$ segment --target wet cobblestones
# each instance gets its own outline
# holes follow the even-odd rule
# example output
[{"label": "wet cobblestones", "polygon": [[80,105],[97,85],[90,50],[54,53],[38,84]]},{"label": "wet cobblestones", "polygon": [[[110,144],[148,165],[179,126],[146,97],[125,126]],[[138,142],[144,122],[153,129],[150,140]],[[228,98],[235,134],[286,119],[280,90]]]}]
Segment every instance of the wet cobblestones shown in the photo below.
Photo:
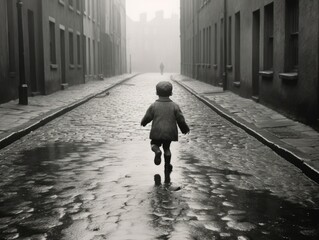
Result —
[{"label": "wet cobblestones", "polygon": [[154,175],[159,174],[164,181],[163,166],[154,166],[148,138],[150,126],[143,128],[138,125],[148,106],[156,99],[155,86],[159,80],[169,79],[168,75],[155,75],[141,75],[110,91],[109,95],[102,95],[55,120],[4,149],[0,151],[0,239],[178,239],[317,239],[319,235],[317,217],[319,213],[319,186],[303,175],[301,171],[280,157],[238,128],[234,127],[180,87],[174,84],[173,99],[179,104],[191,129],[191,134],[180,137],[180,142],[172,144],[172,161],[174,169],[171,175],[171,184],[154,185]]}]

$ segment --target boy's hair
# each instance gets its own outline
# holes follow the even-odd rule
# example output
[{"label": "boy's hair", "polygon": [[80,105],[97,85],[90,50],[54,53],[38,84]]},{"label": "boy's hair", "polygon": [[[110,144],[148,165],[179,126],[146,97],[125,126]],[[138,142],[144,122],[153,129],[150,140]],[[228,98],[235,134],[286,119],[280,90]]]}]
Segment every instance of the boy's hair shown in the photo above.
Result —
[{"label": "boy's hair", "polygon": [[172,95],[172,91],[173,87],[171,83],[167,81],[163,81],[159,82],[156,86],[156,92],[158,96],[163,97],[168,97]]}]

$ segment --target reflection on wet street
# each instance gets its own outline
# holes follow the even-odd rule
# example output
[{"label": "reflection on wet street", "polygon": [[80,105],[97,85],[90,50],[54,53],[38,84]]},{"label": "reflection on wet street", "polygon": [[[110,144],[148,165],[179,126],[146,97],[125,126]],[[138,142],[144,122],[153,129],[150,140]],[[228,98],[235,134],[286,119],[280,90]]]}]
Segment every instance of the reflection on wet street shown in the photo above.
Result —
[{"label": "reflection on wet street", "polygon": [[150,126],[143,128],[139,126],[140,121],[150,103],[156,99],[155,86],[159,80],[169,79],[169,75],[148,74],[139,76],[112,90],[108,96],[97,98],[57,119],[4,149],[0,150],[0,239],[98,239],[147,239],[236,239],[240,240],[251,239],[319,239],[319,187],[305,176],[295,167],[241,130],[228,123],[184,90],[174,84],[173,99],[179,104],[191,129],[190,135],[184,136],[180,135],[180,141],[171,144],[173,172],[164,174],[164,165],[155,166],[148,137]]}]

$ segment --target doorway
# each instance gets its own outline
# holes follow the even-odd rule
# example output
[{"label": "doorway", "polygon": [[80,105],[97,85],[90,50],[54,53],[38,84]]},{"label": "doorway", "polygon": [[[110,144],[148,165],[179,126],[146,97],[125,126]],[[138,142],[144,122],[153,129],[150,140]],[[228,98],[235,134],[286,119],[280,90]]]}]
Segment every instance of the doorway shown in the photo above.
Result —
[{"label": "doorway", "polygon": [[224,64],[224,21],[225,20],[221,19],[220,26],[220,65],[219,71],[220,81],[220,85],[222,85],[224,81],[223,80],[225,72],[224,74],[225,67]]},{"label": "doorway", "polygon": [[29,51],[29,79],[31,87],[31,90],[32,94],[38,94],[39,90],[38,87],[36,65],[35,38],[34,19],[34,15],[33,11],[29,10],[28,11],[27,15],[28,17],[28,31]]},{"label": "doorway", "polygon": [[240,83],[241,79],[240,64],[240,58],[241,58],[240,54],[241,36],[240,37],[241,33],[240,24],[241,26],[240,19],[240,12],[237,12],[235,15],[235,52],[235,80],[233,81]]},{"label": "doorway", "polygon": [[65,30],[61,28],[60,29],[60,48],[61,64],[61,82],[62,84],[66,84],[66,68],[65,51]]},{"label": "doorway", "polygon": [[252,97],[253,99],[258,101],[259,95],[259,73],[260,53],[260,10],[256,10],[258,11],[253,12],[253,30],[252,55],[252,83]]}]

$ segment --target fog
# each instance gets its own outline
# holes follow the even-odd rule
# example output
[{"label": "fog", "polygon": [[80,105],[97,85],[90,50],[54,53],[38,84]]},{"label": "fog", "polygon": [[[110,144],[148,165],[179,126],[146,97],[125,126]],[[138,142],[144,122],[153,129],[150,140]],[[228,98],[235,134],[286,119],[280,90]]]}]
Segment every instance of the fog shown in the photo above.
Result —
[{"label": "fog", "polygon": [[128,68],[132,70],[132,72],[159,72],[161,61],[164,65],[164,72],[180,72],[180,40],[179,36],[180,32],[179,21],[179,0],[126,0],[127,22],[127,50]]},{"label": "fog", "polygon": [[165,11],[164,12],[164,17],[169,17],[173,14],[180,14],[180,0],[126,0],[126,10],[127,14],[130,18],[131,19],[136,21],[140,19],[139,18],[140,13],[146,12],[148,15],[148,20],[149,20],[155,17],[155,12],[161,10]]}]

